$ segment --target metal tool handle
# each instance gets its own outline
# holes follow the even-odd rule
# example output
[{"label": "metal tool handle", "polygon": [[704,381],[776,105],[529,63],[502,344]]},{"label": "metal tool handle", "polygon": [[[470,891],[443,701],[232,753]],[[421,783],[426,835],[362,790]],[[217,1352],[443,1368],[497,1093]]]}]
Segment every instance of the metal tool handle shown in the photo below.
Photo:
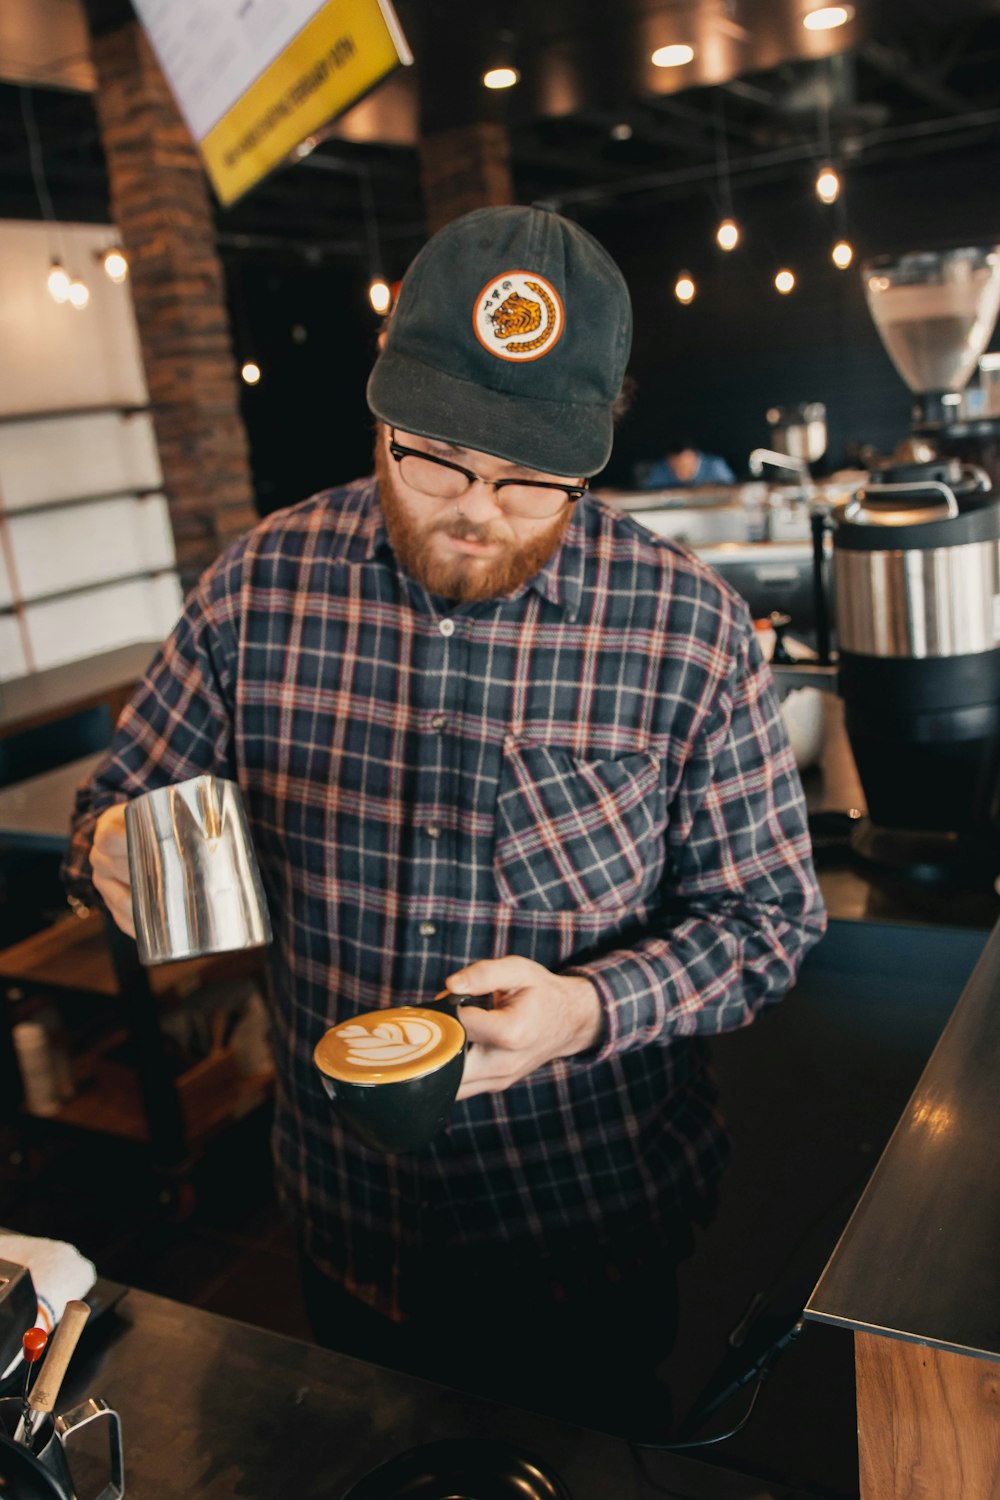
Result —
[{"label": "metal tool handle", "polygon": [[71,1300],[66,1303],[64,1311],[49,1345],[36,1381],[28,1399],[28,1405],[31,1411],[49,1413],[53,1410],[68,1365],[90,1313],[90,1307],[85,1301]]},{"label": "metal tool handle", "polygon": [[64,1445],[73,1432],[95,1420],[107,1418],[109,1423],[109,1440],[111,1479],[95,1500],[121,1500],[125,1493],[123,1452],[120,1416],[101,1399],[90,1398],[68,1412],[56,1417],[54,1425],[57,1436]]},{"label": "metal tool handle", "polygon": [[[947,518],[956,518],[959,513],[959,506],[953,490],[941,481],[933,480],[923,480],[907,483],[867,484],[845,507],[844,518],[849,521],[882,523],[885,519],[884,513],[867,508],[865,502],[870,499],[877,500],[884,496],[903,495],[913,496],[917,491],[934,492],[943,502]],[[932,512],[925,517],[928,521],[941,518]]]}]

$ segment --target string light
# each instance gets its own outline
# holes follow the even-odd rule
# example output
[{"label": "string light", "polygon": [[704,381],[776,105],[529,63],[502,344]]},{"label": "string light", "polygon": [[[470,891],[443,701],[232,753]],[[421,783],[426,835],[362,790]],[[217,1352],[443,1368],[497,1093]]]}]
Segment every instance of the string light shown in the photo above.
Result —
[{"label": "string light", "polygon": [[128,273],[128,262],[123,252],[118,247],[112,247],[105,252],[102,263],[105,272],[111,281],[116,284],[121,284],[126,280]]},{"label": "string light", "polygon": [[674,291],[677,300],[683,304],[689,304],[694,298],[696,291],[695,283],[689,274],[684,271],[678,278],[675,284]]},{"label": "string light", "polygon": [[520,79],[520,72],[515,68],[508,65],[490,69],[483,75],[482,81],[484,86],[489,89],[496,90],[505,89],[516,85]]},{"label": "string light", "polygon": [[716,238],[719,245],[724,251],[732,251],[740,241],[740,229],[734,220],[726,218],[719,224],[716,234]]},{"label": "string light", "polygon": [[385,281],[379,278],[374,278],[371,283],[368,290],[369,300],[374,311],[380,315],[387,312],[392,301],[391,289]]},{"label": "string light", "polygon": [[58,304],[63,304],[69,300],[70,292],[70,277],[64,266],[58,261],[54,260],[51,265],[47,280],[48,291],[53,300]]},{"label": "string light", "polygon": [[851,265],[854,253],[851,245],[846,241],[840,241],[832,248],[831,257],[834,264],[840,269],[846,269]]},{"label": "string light", "polygon": [[89,302],[90,298],[89,290],[81,278],[74,278],[69,282],[68,299],[71,305],[77,310],[83,310]]},{"label": "string light", "polygon": [[774,282],[775,287],[779,293],[786,295],[792,291],[795,285],[795,278],[793,273],[787,269],[782,269],[775,275]]},{"label": "string light", "polygon": [[821,6],[807,13],[803,18],[802,24],[807,29],[814,31],[832,30],[845,24],[853,18],[854,12],[854,6],[847,4]]},{"label": "string light", "polygon": [[841,186],[840,178],[834,169],[830,166],[824,166],[820,171],[816,179],[815,188],[818,197],[826,204],[832,204],[838,197]]},{"label": "string light", "polygon": [[261,380],[261,371],[259,366],[253,361],[244,361],[241,370],[241,376],[244,382],[249,385],[256,385]]},{"label": "string light", "polygon": [[676,67],[686,65],[694,59],[695,53],[694,49],[686,44],[671,44],[656,49],[651,56],[651,61],[654,66],[662,68]]}]

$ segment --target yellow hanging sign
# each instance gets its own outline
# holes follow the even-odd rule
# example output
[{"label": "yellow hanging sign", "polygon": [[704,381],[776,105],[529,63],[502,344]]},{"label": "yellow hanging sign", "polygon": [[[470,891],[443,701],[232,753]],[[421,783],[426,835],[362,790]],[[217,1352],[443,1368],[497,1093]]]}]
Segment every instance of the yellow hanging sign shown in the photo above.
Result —
[{"label": "yellow hanging sign", "polygon": [[221,203],[231,204],[279,163],[308,135],[347,109],[402,63],[412,61],[398,27],[391,27],[378,0],[330,0],[200,142],[205,165]]}]

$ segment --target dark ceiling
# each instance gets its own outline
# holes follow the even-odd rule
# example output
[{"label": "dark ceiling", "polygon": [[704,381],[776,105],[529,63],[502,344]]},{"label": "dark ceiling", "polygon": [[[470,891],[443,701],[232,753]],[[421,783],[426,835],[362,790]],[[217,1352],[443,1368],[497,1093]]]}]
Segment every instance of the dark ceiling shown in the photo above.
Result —
[{"label": "dark ceiling", "polygon": [[[808,173],[828,154],[853,170],[949,152],[991,151],[1000,139],[1000,3],[931,0],[859,5],[853,26],[817,42],[800,28],[800,0],[681,0],[669,5],[620,0],[613,13],[607,0],[513,0],[470,5],[467,0],[397,0],[417,64],[386,87],[412,116],[412,128],[443,129],[477,118],[499,119],[508,126],[516,197],[521,201],[547,200],[581,219],[613,209],[640,215],[670,200],[711,198],[722,207],[727,193]],[[284,167],[217,218],[223,251],[232,255],[371,263],[375,236],[384,272],[398,276],[425,235],[416,146],[347,140],[333,134],[302,161]],[[1,83],[0,88],[0,218],[37,218],[40,209],[30,167],[24,112],[29,107],[37,120],[46,180],[56,215],[71,222],[108,219],[107,185],[94,108],[89,94]],[[691,35],[699,50],[696,69],[651,69],[648,52],[670,26],[670,38]],[[523,73],[519,88],[491,96],[477,84],[481,68],[506,48]]]}]

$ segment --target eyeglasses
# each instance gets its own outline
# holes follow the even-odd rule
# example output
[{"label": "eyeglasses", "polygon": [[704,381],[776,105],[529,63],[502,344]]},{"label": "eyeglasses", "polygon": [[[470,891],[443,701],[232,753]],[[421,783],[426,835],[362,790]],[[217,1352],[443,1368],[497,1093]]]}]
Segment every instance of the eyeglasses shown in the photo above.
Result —
[{"label": "eyeglasses", "polygon": [[559,485],[546,482],[515,479],[489,480],[464,467],[443,458],[396,443],[394,428],[390,434],[389,450],[394,460],[399,464],[401,477],[408,486],[424,494],[442,499],[459,499],[477,482],[493,487],[497,504],[507,513],[527,518],[540,519],[555,515],[567,504],[579,500],[587,492],[587,481],[576,485]]}]

